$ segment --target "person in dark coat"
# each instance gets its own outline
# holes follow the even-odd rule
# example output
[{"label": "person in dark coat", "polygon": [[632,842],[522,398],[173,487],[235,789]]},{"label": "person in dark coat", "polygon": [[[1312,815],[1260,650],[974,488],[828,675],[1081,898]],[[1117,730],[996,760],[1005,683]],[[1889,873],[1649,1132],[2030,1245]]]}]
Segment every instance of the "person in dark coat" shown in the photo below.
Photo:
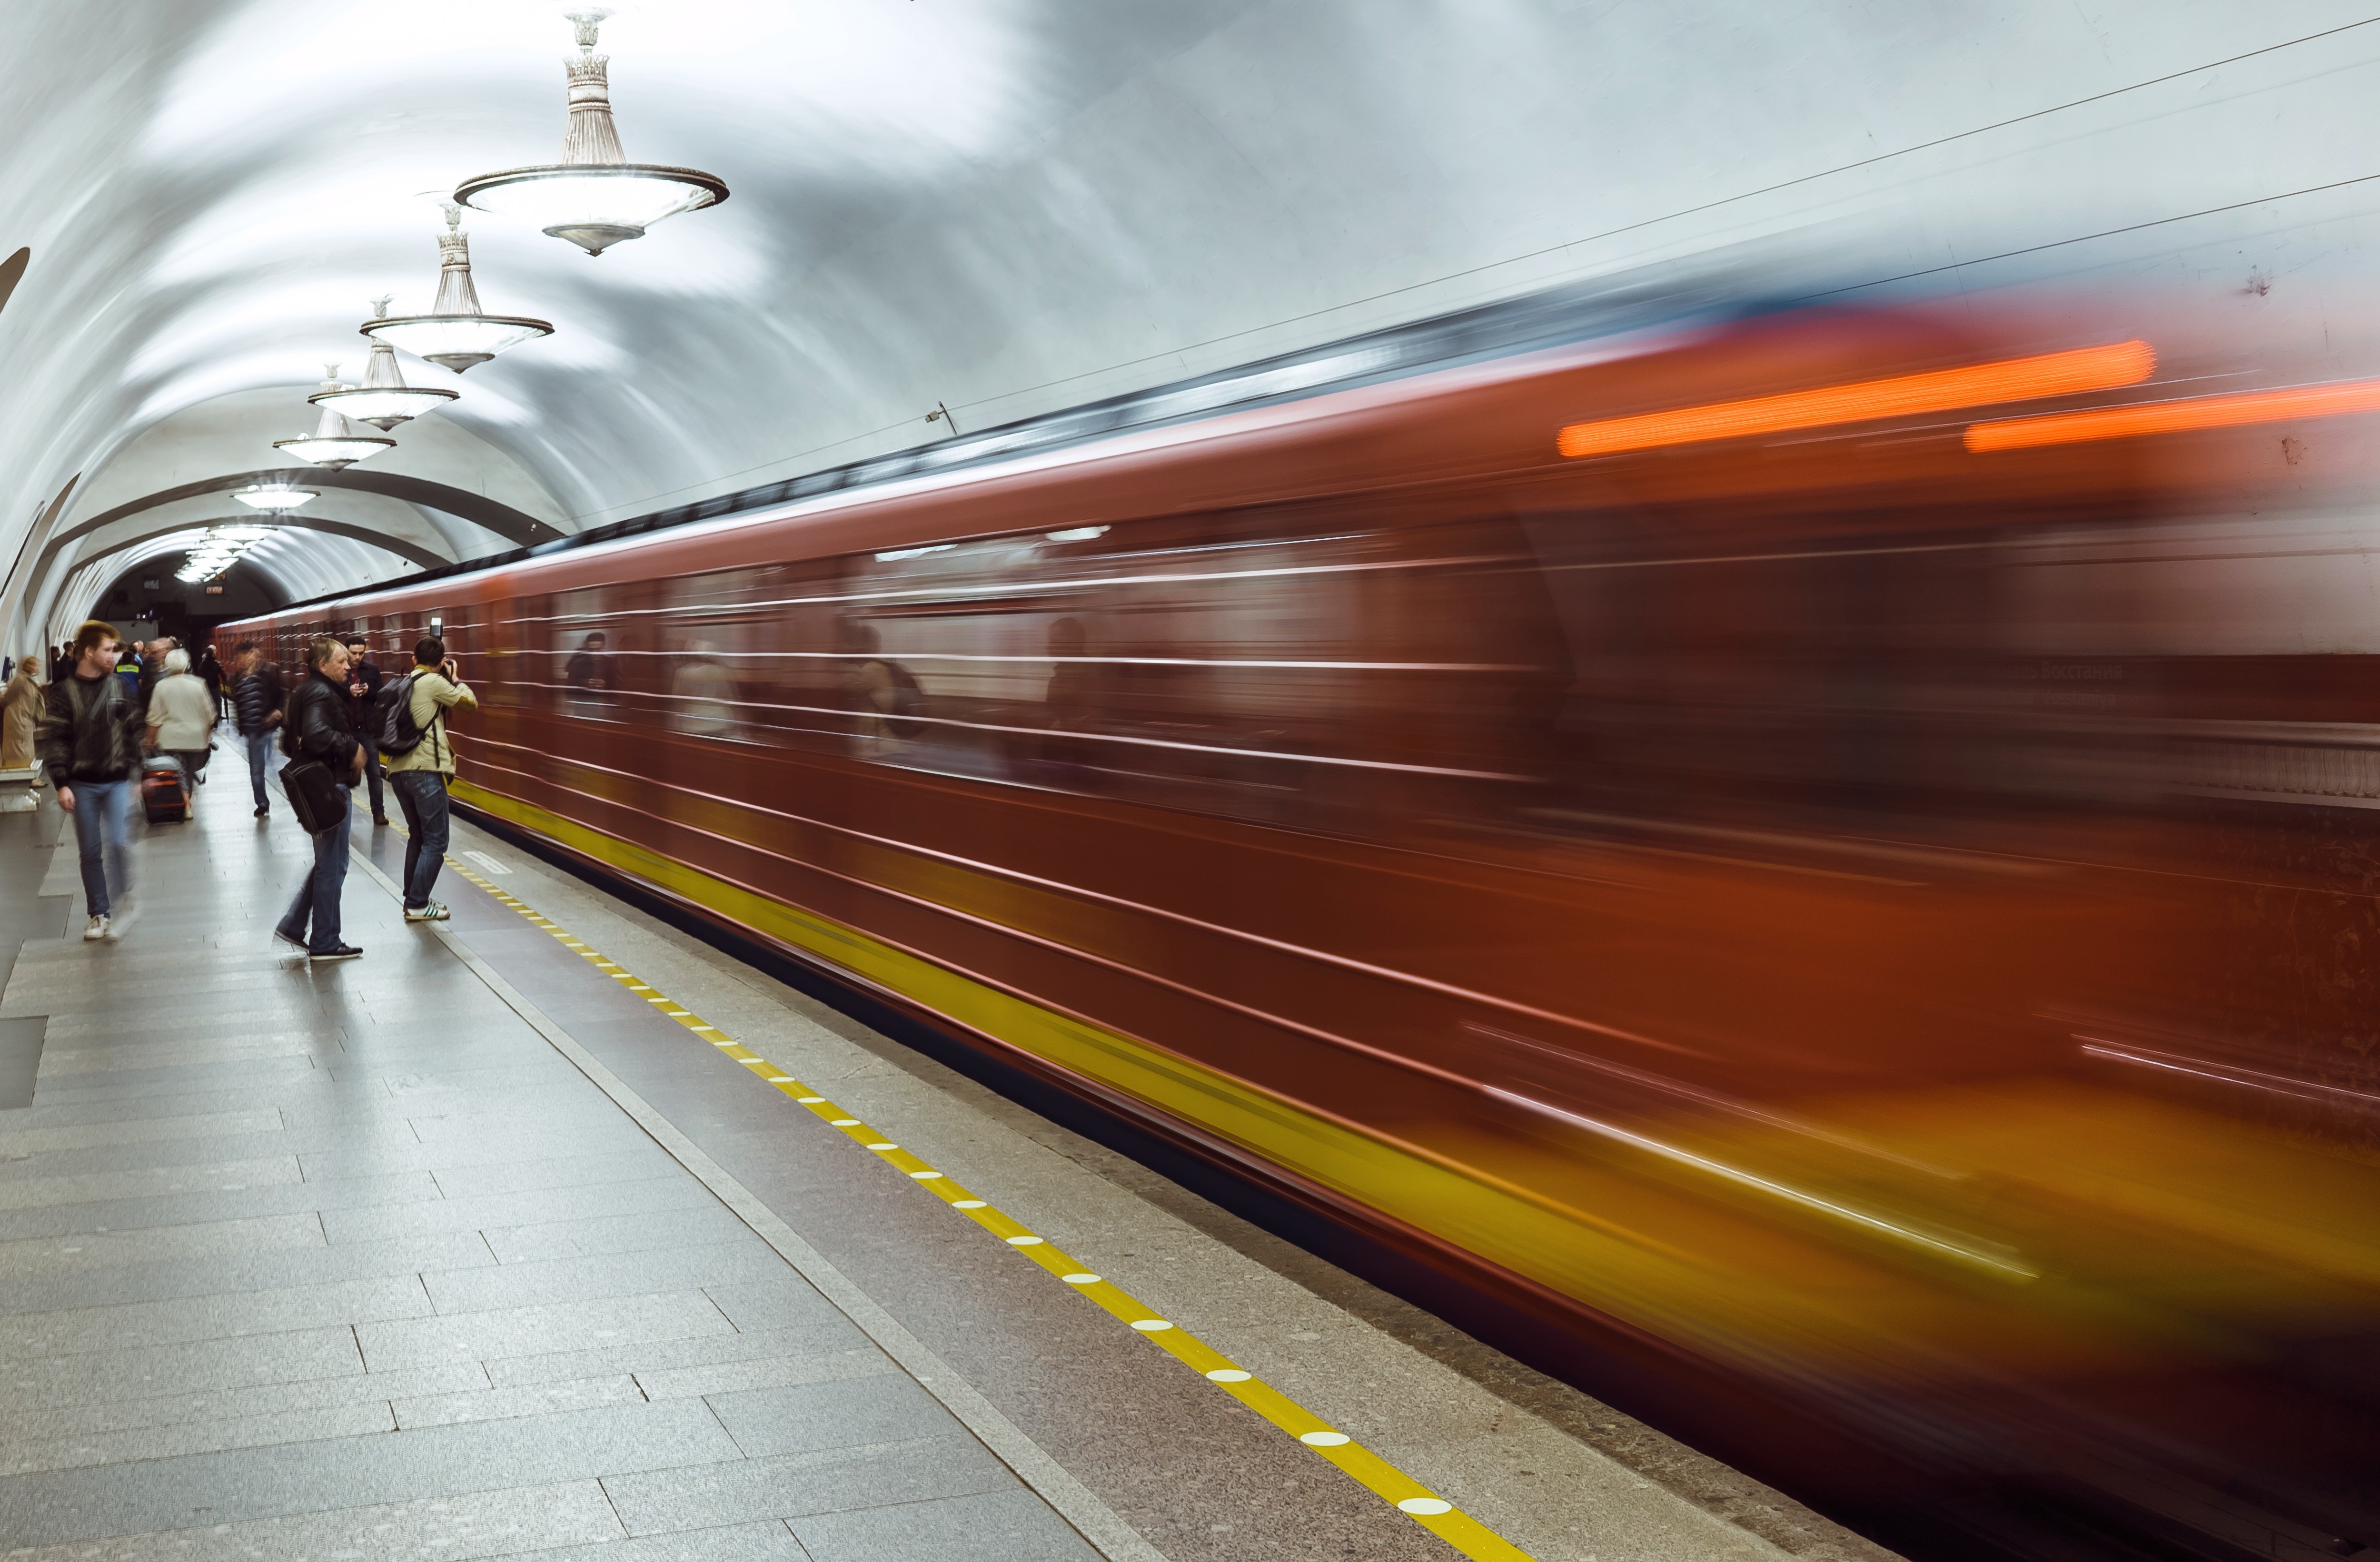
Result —
[{"label": "person in dark coat", "polygon": [[364,751],[372,823],[382,828],[389,823],[384,810],[383,770],[378,749],[376,698],[384,681],[382,672],[370,660],[366,638],[359,635],[350,635],[346,642],[349,656],[347,688],[351,729]]},{"label": "person in dark coat", "polygon": [[[282,747],[290,761],[317,760],[330,770],[344,793],[364,776],[365,750],[354,735],[348,700],[349,648],[336,638],[315,638],[309,649],[309,674],[289,696]],[[312,963],[353,960],[362,951],[341,938],[341,898],[349,863],[349,834],[343,797],[339,820],[312,835],[313,859],[287,911],[273,930],[275,938],[304,950]]]},{"label": "person in dark coat", "polygon": [[235,652],[237,671],[231,690],[236,731],[246,749],[251,779],[256,817],[264,819],[270,812],[265,785],[276,730],[284,724],[285,696],[279,670],[264,660],[253,642],[241,641]]},{"label": "person in dark coat", "polygon": [[122,902],[129,889],[130,806],[141,761],[146,721],[133,685],[116,673],[120,646],[115,627],[92,620],[82,625],[74,643],[77,657],[70,673],[49,687],[38,735],[42,758],[61,808],[74,818],[87,905],[86,940],[115,939],[130,920]]}]

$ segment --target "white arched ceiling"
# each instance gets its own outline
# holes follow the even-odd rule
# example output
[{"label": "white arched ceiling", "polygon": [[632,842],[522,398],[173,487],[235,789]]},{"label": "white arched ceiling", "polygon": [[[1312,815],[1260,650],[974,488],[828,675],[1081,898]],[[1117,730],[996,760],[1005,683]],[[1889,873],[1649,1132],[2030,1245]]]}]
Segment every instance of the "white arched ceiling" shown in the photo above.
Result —
[{"label": "white arched ceiling", "polygon": [[[241,561],[261,574],[280,600],[300,600],[352,586],[394,579],[420,567],[382,548],[350,538],[283,529],[253,545]],[[38,643],[48,646],[71,639],[76,626],[92,614],[108,585],[140,563],[182,557],[206,535],[205,527],[192,527],[92,555],[68,572],[51,602]]]},{"label": "white arched ceiling", "polygon": [[[2043,276],[2158,281],[2317,344],[2371,248],[2380,31],[2349,0],[2135,0],[1880,6],[1824,0],[619,0],[602,38],[627,154],[719,173],[734,196],[595,258],[491,216],[469,222],[485,306],[553,321],[558,333],[460,377],[407,359],[408,375],[464,393],[443,421],[477,445],[447,452],[428,424],[390,456],[512,475],[576,528],[931,438],[923,414],[946,402],[964,430],[1563,280],[1727,260],[1745,288],[1968,288]],[[433,193],[480,172],[555,157],[564,123],[561,6],[514,0],[23,0],[1,8],[0,253],[29,244],[33,260],[0,319],[0,558],[15,557],[28,519],[78,472],[98,486],[147,430],[202,405],[242,407],[237,440],[297,431],[324,357],[360,366],[365,299],[393,291],[398,312],[425,306],[435,278]]]}]

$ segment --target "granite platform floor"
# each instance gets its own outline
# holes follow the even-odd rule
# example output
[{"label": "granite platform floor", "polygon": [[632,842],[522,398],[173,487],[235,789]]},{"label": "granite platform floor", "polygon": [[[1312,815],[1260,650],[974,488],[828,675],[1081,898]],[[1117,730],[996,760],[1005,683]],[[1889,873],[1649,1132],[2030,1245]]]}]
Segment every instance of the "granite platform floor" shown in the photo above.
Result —
[{"label": "granite platform floor", "polygon": [[[84,943],[71,835],[53,805],[0,824],[0,1559],[106,1558],[804,1558],[818,1562],[1037,1562],[1452,1558],[1457,1552],[696,1036],[485,890],[450,873],[443,927],[406,926],[389,884],[405,842],[358,817],[344,908],[361,961],[315,968],[269,937],[310,851],[285,809],[252,820],[243,777],[225,765],[190,823],[146,828],[137,846],[134,924],[117,943]],[[596,890],[465,825],[453,847],[477,873],[910,1146],[1546,1562],[1885,1556],[1860,1539]]]}]

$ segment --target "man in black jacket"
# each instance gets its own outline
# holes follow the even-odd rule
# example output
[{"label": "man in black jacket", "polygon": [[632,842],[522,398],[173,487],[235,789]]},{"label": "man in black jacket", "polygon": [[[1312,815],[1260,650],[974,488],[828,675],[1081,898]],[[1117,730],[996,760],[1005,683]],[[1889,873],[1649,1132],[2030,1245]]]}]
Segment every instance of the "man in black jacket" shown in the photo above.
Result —
[{"label": "man in black jacket", "polygon": [[[348,650],[339,640],[325,636],[313,640],[309,650],[309,676],[289,695],[282,749],[292,762],[311,759],[325,765],[345,793],[363,777],[364,751],[353,733],[347,702]],[[305,950],[313,963],[356,959],[360,950],[341,940],[340,900],[349,861],[349,839],[344,795],[338,821],[313,834],[313,861],[290,907],[273,931],[276,938]]]},{"label": "man in black jacket", "polygon": [[266,817],[270,812],[265,785],[275,730],[283,724],[285,698],[279,670],[265,661],[253,642],[242,641],[236,649],[232,695],[236,729],[247,751],[257,818]]},{"label": "man in black jacket", "polygon": [[128,841],[132,793],[140,768],[146,722],[136,695],[115,671],[120,648],[116,629],[101,621],[83,624],[75,640],[72,672],[50,685],[39,731],[40,748],[60,806],[74,817],[87,904],[86,940],[114,939],[129,920],[119,902],[130,889]]},{"label": "man in black jacket", "polygon": [[388,820],[384,811],[383,773],[377,745],[377,696],[384,681],[382,672],[370,660],[367,640],[362,635],[350,635],[346,641],[349,655],[346,688],[352,730],[364,750],[372,821],[375,826],[386,827]]}]

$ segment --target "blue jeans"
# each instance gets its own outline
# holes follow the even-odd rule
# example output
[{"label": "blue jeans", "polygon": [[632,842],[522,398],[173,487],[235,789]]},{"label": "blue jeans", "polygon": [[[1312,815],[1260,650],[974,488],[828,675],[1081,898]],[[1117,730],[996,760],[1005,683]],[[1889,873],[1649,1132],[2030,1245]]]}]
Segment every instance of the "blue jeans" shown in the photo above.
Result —
[{"label": "blue jeans", "polygon": [[431,770],[405,770],[390,773],[387,783],[395,790],[409,832],[403,878],[405,908],[417,911],[427,905],[449,843],[449,801],[443,775]]},{"label": "blue jeans", "polygon": [[348,820],[344,817],[337,825],[312,835],[314,858],[277,930],[292,940],[305,942],[310,953],[328,953],[341,947],[340,901],[350,855]]},{"label": "blue jeans", "polygon": [[366,757],[366,774],[369,783],[369,794],[372,817],[377,820],[385,816],[383,793],[383,769],[378,751],[376,734],[358,733],[358,739]]},{"label": "blue jeans", "polygon": [[122,781],[108,782],[68,781],[76,804],[72,814],[79,853],[79,863],[89,915],[107,915],[111,910],[111,879],[117,897],[129,893],[128,830],[134,781]]},{"label": "blue jeans", "polygon": [[260,733],[239,734],[240,740],[246,746],[251,779],[255,807],[261,810],[270,807],[265,784],[276,734],[273,730]]}]

